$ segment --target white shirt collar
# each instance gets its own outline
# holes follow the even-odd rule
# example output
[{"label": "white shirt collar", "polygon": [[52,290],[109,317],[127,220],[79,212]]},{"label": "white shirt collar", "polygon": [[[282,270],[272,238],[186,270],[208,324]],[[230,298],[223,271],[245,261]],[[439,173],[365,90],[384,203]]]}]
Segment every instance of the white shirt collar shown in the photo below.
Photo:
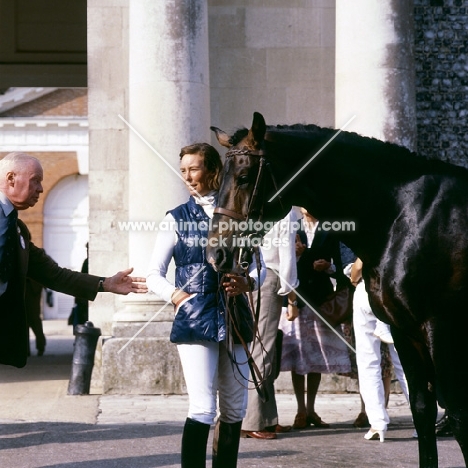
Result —
[{"label": "white shirt collar", "polygon": [[0,206],[2,209],[6,218],[9,214],[14,210],[14,207],[10,201],[2,191],[0,191]]},{"label": "white shirt collar", "polygon": [[305,221],[305,218],[303,218],[303,224],[305,232],[307,237],[308,242],[308,248],[310,248],[314,239],[317,229],[319,225],[319,221],[311,222]]}]

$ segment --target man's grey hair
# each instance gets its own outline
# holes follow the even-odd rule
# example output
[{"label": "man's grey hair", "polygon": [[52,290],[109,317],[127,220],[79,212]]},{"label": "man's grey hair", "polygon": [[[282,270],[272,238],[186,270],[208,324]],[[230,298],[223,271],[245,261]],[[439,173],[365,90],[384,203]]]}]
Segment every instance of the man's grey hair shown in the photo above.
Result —
[{"label": "man's grey hair", "polygon": [[40,166],[40,161],[36,158],[26,153],[18,152],[12,152],[7,154],[4,158],[0,160],[0,175],[3,176],[12,170],[16,168],[22,163],[30,162],[35,160]]}]

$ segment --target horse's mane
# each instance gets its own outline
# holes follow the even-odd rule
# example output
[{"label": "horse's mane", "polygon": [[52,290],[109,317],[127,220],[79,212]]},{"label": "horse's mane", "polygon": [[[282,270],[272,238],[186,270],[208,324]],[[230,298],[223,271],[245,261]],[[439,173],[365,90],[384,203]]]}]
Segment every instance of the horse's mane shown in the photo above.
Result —
[{"label": "horse's mane", "polygon": [[248,133],[248,129],[244,127],[237,129],[234,134],[230,137],[229,142],[232,146],[236,145],[246,137]]},{"label": "horse's mane", "polygon": [[[361,150],[363,154],[371,152],[375,155],[375,161],[380,165],[389,164],[389,167],[396,168],[408,175],[412,173],[419,174],[450,175],[468,179],[468,170],[464,167],[455,165],[435,158],[429,158],[413,152],[406,148],[394,143],[382,141],[375,138],[363,136],[353,132],[342,131],[336,139],[339,143],[352,146],[356,150]],[[318,138],[327,142],[337,131],[336,129],[322,127],[312,124],[293,124],[285,125],[267,126],[267,141],[269,136],[278,144],[295,141],[308,141]],[[232,145],[238,144],[249,133],[247,128],[238,128],[229,140]]]}]

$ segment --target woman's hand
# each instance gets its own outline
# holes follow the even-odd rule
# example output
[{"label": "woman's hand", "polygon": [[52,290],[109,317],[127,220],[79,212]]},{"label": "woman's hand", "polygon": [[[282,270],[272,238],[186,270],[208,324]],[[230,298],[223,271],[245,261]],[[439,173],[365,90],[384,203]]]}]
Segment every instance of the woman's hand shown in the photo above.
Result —
[{"label": "woman's hand", "polygon": [[226,274],[223,278],[222,286],[223,286],[228,296],[232,297],[249,291],[249,286],[246,278],[242,276],[233,274]]},{"label": "woman's hand", "polygon": [[190,296],[188,293],[180,289],[176,289],[173,293],[171,297],[171,301],[177,309],[178,306],[182,301]]},{"label": "woman's hand", "polygon": [[313,265],[314,270],[321,272],[329,269],[331,265],[331,262],[329,262],[323,259],[319,259],[314,262]]},{"label": "woman's hand", "polygon": [[297,306],[296,305],[288,304],[286,313],[286,317],[288,321],[294,321],[299,315],[299,310]]}]

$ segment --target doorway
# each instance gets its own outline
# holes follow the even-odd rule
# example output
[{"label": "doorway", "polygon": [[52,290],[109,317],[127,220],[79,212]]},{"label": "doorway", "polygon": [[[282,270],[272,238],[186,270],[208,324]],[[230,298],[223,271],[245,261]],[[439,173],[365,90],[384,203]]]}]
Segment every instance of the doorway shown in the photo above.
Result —
[{"label": "doorway", "polygon": [[[43,243],[45,251],[61,266],[74,270],[80,271],[87,254],[86,247],[89,238],[88,221],[89,209],[88,186],[88,175],[76,175],[64,177],[53,187],[44,203],[44,226]],[[44,319],[68,319],[74,303],[74,297],[60,293],[47,291],[43,307]]]}]

